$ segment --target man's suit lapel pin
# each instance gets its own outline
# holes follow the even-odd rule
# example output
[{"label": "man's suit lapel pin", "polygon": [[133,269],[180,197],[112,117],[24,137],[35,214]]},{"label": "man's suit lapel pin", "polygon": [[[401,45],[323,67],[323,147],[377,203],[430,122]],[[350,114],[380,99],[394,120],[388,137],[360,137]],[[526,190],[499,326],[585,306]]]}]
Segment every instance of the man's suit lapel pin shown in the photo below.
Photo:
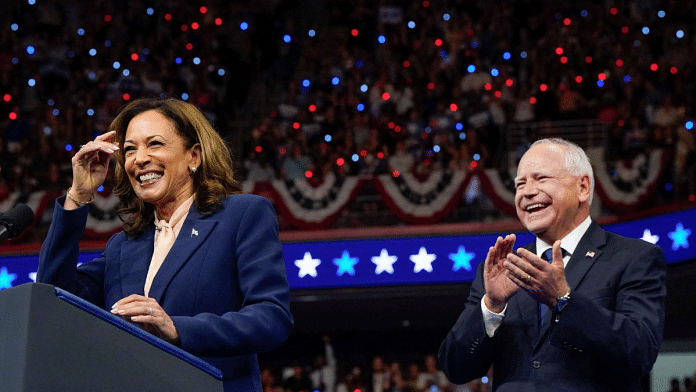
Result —
[{"label": "man's suit lapel pin", "polygon": [[587,251],[585,256],[591,258],[595,256],[595,252],[591,251]]},{"label": "man's suit lapel pin", "polygon": [[198,231],[196,229],[192,229],[191,236],[191,237],[196,236],[198,236]]}]

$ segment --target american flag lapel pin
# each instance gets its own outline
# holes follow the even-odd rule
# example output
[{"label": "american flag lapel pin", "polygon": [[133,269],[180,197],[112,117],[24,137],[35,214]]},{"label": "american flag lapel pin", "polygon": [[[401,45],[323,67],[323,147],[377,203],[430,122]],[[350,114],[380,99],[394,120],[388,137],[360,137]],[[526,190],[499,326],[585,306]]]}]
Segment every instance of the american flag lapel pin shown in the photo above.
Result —
[{"label": "american flag lapel pin", "polygon": [[198,236],[198,231],[196,229],[192,229],[191,236],[191,237],[196,236]]},{"label": "american flag lapel pin", "polygon": [[587,251],[585,256],[591,258],[595,256],[595,252],[593,251]]}]

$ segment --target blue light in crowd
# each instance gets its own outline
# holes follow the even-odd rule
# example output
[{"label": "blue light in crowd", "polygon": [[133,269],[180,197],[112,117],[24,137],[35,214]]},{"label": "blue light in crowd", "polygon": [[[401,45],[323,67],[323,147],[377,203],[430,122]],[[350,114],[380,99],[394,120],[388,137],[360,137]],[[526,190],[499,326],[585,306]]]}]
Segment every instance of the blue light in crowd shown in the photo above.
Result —
[{"label": "blue light in crowd", "polygon": [[89,116],[93,116],[95,112],[92,108],[89,108],[87,111],[87,115]]},{"label": "blue light in crowd", "polygon": [[386,41],[386,37],[384,35],[380,35],[378,38],[378,42],[381,44],[384,44]]},{"label": "blue light in crowd", "polygon": [[427,126],[429,127],[425,127],[425,131],[427,134],[431,133],[432,130],[431,127]]},{"label": "blue light in crowd", "polygon": [[60,113],[59,109],[53,109],[52,113],[54,116],[58,116]]},{"label": "blue light in crowd", "polygon": [[562,16],[561,13],[556,13],[555,15],[555,19],[560,20]]},{"label": "blue light in crowd", "polygon": [[32,87],[36,85],[36,83],[35,79],[32,78],[28,80],[28,85]]},{"label": "blue light in crowd", "polygon": [[150,8],[147,8],[146,13],[151,16],[154,14],[154,9],[152,7],[148,7]]},{"label": "blue light in crowd", "polygon": [[123,76],[128,76],[130,75],[130,71],[128,69],[124,69],[122,72]]},{"label": "blue light in crowd", "polygon": [[360,91],[364,93],[365,92],[367,92],[369,88],[366,84],[362,84],[360,88]]},{"label": "blue light in crowd", "polygon": [[456,130],[461,131],[463,128],[463,124],[460,122],[456,123],[455,126]]},{"label": "blue light in crowd", "polygon": [[685,127],[688,131],[689,130],[693,129],[694,126],[694,122],[692,121],[688,121],[685,123]]},{"label": "blue light in crowd", "polygon": [[470,73],[474,73],[476,70],[476,66],[472,64],[467,67],[467,71]]},{"label": "blue light in crowd", "polygon": [[639,47],[641,46],[641,42],[639,40],[635,40],[634,43],[634,47]]},{"label": "blue light in crowd", "polygon": [[219,68],[217,74],[220,76],[224,76],[226,72],[223,68]]},{"label": "blue light in crowd", "polygon": [[587,17],[588,13],[588,11],[586,10],[582,10],[580,14],[583,17]]},{"label": "blue light in crowd", "polygon": [[679,30],[676,32],[676,36],[679,40],[680,39],[684,37],[684,32],[683,30]]},{"label": "blue light in crowd", "polygon": [[434,145],[433,147],[433,151],[438,152],[440,152],[440,146],[438,145]]},{"label": "blue light in crowd", "polygon": [[661,10],[657,12],[657,16],[660,18],[664,18],[666,15],[665,11]]},{"label": "blue light in crowd", "polygon": [[471,45],[471,47],[475,49],[478,48],[479,44],[479,42],[475,40],[474,40]]},{"label": "blue light in crowd", "polygon": [[44,126],[43,131],[44,135],[49,136],[47,135],[51,135],[52,131],[51,127],[47,126]]},{"label": "blue light in crowd", "polygon": [[182,100],[187,101],[188,101],[189,97],[190,96],[186,93],[182,93],[181,98]]},{"label": "blue light in crowd", "polygon": [[[145,48],[142,50],[143,54],[148,55],[149,55],[149,49],[147,48]],[[141,60],[145,61],[144,60],[141,55]]]},{"label": "blue light in crowd", "polygon": [[31,55],[35,53],[35,49],[34,47],[30,45],[31,46],[27,46],[26,50],[29,55]]},{"label": "blue light in crowd", "polygon": [[361,67],[363,66],[363,62],[362,60],[358,60],[357,62],[356,60],[356,65],[357,67]]},{"label": "blue light in crowd", "polygon": [[198,57],[194,57],[193,62],[196,65],[200,65],[201,61],[202,60]]},{"label": "blue light in crowd", "polygon": [[104,43],[105,47],[111,47],[112,44],[110,40],[106,40]]},{"label": "blue light in crowd", "polygon": [[65,150],[69,152],[70,151],[72,151],[73,147],[71,144],[66,144],[65,146]]},{"label": "blue light in crowd", "polygon": [[351,158],[351,159],[353,162],[357,162],[359,159],[359,155],[357,154],[353,154]]},{"label": "blue light in crowd", "polygon": [[12,24],[11,25],[11,30],[13,31],[17,31],[18,29],[18,24],[14,23]]},{"label": "blue light in crowd", "polygon": [[464,132],[460,132],[459,135],[459,139],[461,140],[465,140],[466,138],[466,133]]},{"label": "blue light in crowd", "polygon": [[30,5],[34,5],[36,4],[36,0],[28,0],[28,4]]},{"label": "blue light in crowd", "polygon": [[311,29],[310,29],[308,33],[308,34],[310,37],[314,37],[316,34],[315,30]]},{"label": "blue light in crowd", "polygon": [[601,88],[602,87],[604,86],[604,81],[600,80],[597,81],[597,86]]},{"label": "blue light in crowd", "polygon": [[625,83],[627,83],[631,81],[631,76],[629,75],[625,75],[623,79]]},{"label": "blue light in crowd", "polygon": [[645,26],[641,30],[644,35],[647,35],[651,32],[650,31],[649,27]]},{"label": "blue light in crowd", "polygon": [[99,192],[103,192],[104,190],[104,186],[102,185],[100,185],[97,190]]},{"label": "blue light in crowd", "polygon": [[338,85],[340,82],[340,81],[339,77],[333,77],[331,81],[334,86]]},{"label": "blue light in crowd", "polygon": [[[487,376],[483,376],[480,381],[481,381],[482,384],[487,384],[489,380]],[[586,14],[586,11],[582,11],[585,12]]]},{"label": "blue light in crowd", "polygon": [[240,29],[244,31],[248,29],[249,25],[247,22],[242,22],[240,25]]},{"label": "blue light in crowd", "polygon": [[284,35],[283,39],[285,43],[290,43],[292,39],[291,40],[291,36],[286,34],[287,35]]},{"label": "blue light in crowd", "polygon": [[53,106],[55,103],[56,102],[52,99],[49,99],[47,102],[47,103],[49,106]]},{"label": "blue light in crowd", "polygon": [[182,64],[183,62],[182,58],[178,57],[176,58],[175,59],[175,63],[178,65]]},{"label": "blue light in crowd", "polygon": [[528,54],[526,51],[522,51],[520,54],[520,57],[524,59],[527,58]]},{"label": "blue light in crowd", "polygon": [[496,68],[492,68],[490,72],[491,76],[495,77],[499,76],[499,70]]},{"label": "blue light in crowd", "polygon": [[17,65],[19,61],[19,59],[15,57],[15,58],[12,59],[12,63],[15,65]]},{"label": "blue light in crowd", "polygon": [[89,50],[89,55],[93,57],[96,56],[97,52],[97,50],[93,48]]},{"label": "blue light in crowd", "polygon": [[360,112],[364,111],[365,107],[366,106],[362,103],[359,103],[357,106],[357,110]]},{"label": "blue light in crowd", "polygon": [[68,57],[72,58],[73,56],[74,58],[74,53],[73,51],[69,51],[68,53]]},{"label": "blue light in crowd", "polygon": [[328,134],[327,133],[324,137],[324,140],[327,142],[331,142],[332,140],[332,136]]},{"label": "blue light in crowd", "polygon": [[302,83],[302,86],[306,88],[310,86],[311,84],[310,80],[306,79],[304,79]]},{"label": "blue light in crowd", "polygon": [[416,23],[413,21],[409,21],[408,24],[407,24],[410,29],[414,29],[416,27]]},{"label": "blue light in crowd", "polygon": [[475,161],[479,161],[481,157],[480,154],[475,154],[474,153],[473,158]]},{"label": "blue light in crowd", "polygon": [[77,34],[81,36],[84,36],[85,34],[85,30],[83,28],[79,28],[77,31]]},{"label": "blue light in crowd", "polygon": [[112,64],[112,65],[114,69],[119,69],[120,67],[120,62],[116,61]]},{"label": "blue light in crowd", "polygon": [[504,60],[509,60],[511,58],[511,54],[508,52],[504,52],[502,57],[503,57]]},{"label": "blue light in crowd", "polygon": [[673,187],[674,186],[670,183],[666,183],[665,186],[665,190],[668,191],[672,191]]},{"label": "blue light in crowd", "polygon": [[450,14],[446,13],[443,16],[443,20],[448,21],[450,20]]}]

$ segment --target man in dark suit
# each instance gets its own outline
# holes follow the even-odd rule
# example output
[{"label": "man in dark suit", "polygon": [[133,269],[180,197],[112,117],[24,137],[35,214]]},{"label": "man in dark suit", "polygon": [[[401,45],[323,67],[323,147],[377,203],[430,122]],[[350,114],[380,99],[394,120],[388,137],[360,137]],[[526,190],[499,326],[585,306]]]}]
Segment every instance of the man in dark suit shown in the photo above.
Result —
[{"label": "man in dark suit", "polygon": [[526,228],[536,236],[536,242],[513,252],[514,234],[498,239],[479,268],[464,310],[440,347],[439,362],[451,382],[462,383],[485,375],[492,364],[494,391],[638,391],[640,378],[651,370],[660,348],[664,320],[665,274],[664,254],[658,246],[636,239],[625,238],[603,230],[590,218],[589,212],[594,186],[592,169],[584,150],[562,139],[545,139],[534,143],[521,159],[515,181],[517,215]]}]

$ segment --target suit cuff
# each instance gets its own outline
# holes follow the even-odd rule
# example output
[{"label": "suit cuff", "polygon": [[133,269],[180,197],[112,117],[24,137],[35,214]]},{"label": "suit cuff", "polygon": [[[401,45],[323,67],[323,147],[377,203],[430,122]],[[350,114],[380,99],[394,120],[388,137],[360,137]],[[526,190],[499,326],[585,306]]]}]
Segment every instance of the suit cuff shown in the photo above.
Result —
[{"label": "suit cuff", "polygon": [[503,310],[499,313],[495,313],[488,309],[485,304],[485,294],[481,301],[481,307],[483,316],[484,326],[487,335],[492,338],[495,334],[502,323],[507,307],[507,303]]}]

